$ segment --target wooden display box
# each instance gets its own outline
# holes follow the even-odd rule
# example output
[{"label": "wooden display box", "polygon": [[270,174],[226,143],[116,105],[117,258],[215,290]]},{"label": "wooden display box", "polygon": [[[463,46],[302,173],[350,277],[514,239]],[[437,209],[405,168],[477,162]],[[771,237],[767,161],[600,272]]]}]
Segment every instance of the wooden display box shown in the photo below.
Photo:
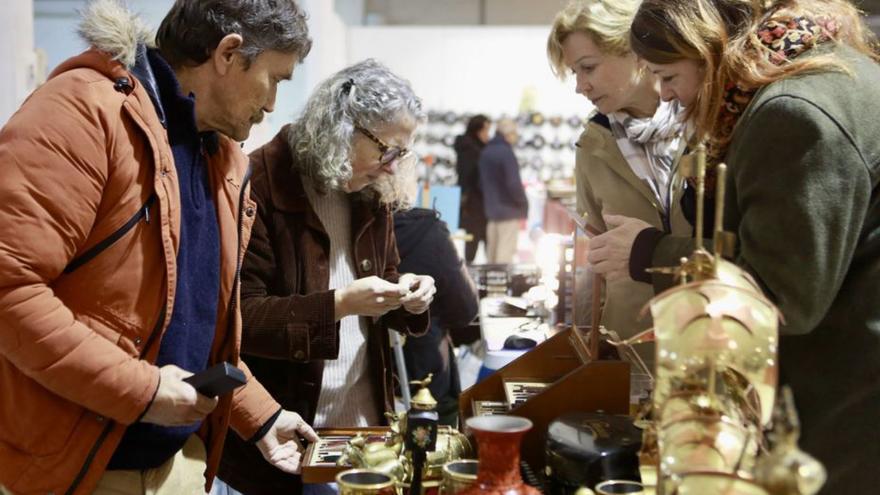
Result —
[{"label": "wooden display box", "polygon": [[392,431],[389,427],[367,427],[363,428],[348,428],[316,429],[321,440],[309,444],[305,451],[302,472],[303,483],[327,483],[335,481],[335,476],[340,472],[351,468],[351,466],[337,466],[335,454],[341,455],[349,440],[359,434],[366,434],[369,440],[383,438]]},{"label": "wooden display box", "polygon": [[600,410],[609,414],[629,414],[629,382],[630,366],[627,362],[616,360],[592,359],[593,354],[604,355],[605,351],[593,350],[588,341],[589,328],[581,327],[577,330],[569,327],[543,342],[482,381],[462,392],[459,401],[460,418],[462,426],[467,418],[474,416],[474,401],[507,402],[505,382],[518,381],[542,382],[550,384],[524,402],[510,409],[506,414],[529,418],[533,423],[533,428],[524,438],[521,450],[522,458],[537,472],[543,472],[545,464],[545,439],[549,423],[563,414],[574,411],[595,412]]}]

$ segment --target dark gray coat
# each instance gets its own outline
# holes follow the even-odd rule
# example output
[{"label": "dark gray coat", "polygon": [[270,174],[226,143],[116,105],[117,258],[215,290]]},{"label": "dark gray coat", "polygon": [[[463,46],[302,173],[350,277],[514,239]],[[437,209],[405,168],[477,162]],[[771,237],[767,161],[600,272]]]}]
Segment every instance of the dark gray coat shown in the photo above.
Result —
[{"label": "dark gray coat", "polygon": [[[877,187],[880,174],[880,66],[849,49],[838,49],[836,53],[850,64],[852,75],[832,71],[784,80],[767,86],[756,96],[739,121],[726,161],[729,169],[725,227],[739,236],[738,262],[753,274],[780,308],[787,322],[781,326],[780,359],[781,381],[792,386],[803,427],[801,446],[824,462],[830,477],[822,493],[829,495],[868,493],[880,486],[880,366],[880,194]],[[666,237],[659,242],[654,257],[654,266],[669,266],[693,245],[689,239]]]}]

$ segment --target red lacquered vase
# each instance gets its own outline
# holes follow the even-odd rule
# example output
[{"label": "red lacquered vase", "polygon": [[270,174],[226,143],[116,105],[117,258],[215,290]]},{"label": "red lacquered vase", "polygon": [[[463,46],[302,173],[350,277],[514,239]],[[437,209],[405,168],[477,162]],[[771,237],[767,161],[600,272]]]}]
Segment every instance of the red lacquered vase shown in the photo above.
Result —
[{"label": "red lacquered vase", "polygon": [[493,494],[498,495],[540,495],[539,490],[524,483],[520,474],[520,445],[523,437],[532,427],[532,422],[527,419],[514,416],[495,415],[469,418],[466,422],[467,427],[474,433],[478,446],[479,465],[476,483],[459,493],[461,495]]}]

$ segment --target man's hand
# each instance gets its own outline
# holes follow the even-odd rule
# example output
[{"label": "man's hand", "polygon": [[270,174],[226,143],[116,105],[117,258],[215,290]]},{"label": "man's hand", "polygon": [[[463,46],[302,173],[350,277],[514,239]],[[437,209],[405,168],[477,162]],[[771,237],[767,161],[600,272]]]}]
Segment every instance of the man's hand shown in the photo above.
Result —
[{"label": "man's hand", "polygon": [[420,314],[426,311],[429,307],[433,299],[436,289],[434,281],[432,277],[425,275],[416,275],[411,273],[407,273],[400,276],[398,285],[408,293],[401,300],[402,305],[409,313],[416,314]]},{"label": "man's hand", "polygon": [[634,240],[641,231],[652,226],[646,222],[639,219],[618,215],[603,215],[608,231],[591,239],[587,259],[593,267],[594,272],[602,274],[609,281],[621,279],[631,279],[629,269],[630,257]]},{"label": "man's hand", "polygon": [[300,473],[303,451],[302,445],[299,440],[300,436],[311,442],[318,441],[319,437],[309,425],[298,414],[284,410],[279,416],[269,430],[256,444],[265,459],[275,467],[285,472],[296,474]]},{"label": "man's hand", "polygon": [[335,316],[337,321],[346,316],[355,315],[378,317],[401,306],[401,299],[408,291],[399,286],[376,276],[371,276],[356,280],[343,289],[337,289],[335,293]]},{"label": "man's hand", "polygon": [[154,398],[141,421],[166,426],[179,426],[192,424],[203,419],[214,410],[218,402],[218,398],[211,398],[198,394],[192,386],[182,380],[193,374],[173,365],[167,365],[160,368],[160,382]]}]

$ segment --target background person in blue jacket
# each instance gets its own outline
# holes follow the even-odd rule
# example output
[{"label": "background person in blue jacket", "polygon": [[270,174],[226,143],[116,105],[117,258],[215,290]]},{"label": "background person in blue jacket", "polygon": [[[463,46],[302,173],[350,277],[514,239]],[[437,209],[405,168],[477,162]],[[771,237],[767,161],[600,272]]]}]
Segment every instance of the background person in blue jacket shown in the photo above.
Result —
[{"label": "background person in blue jacket", "polygon": [[517,125],[512,119],[501,119],[497,125],[497,134],[485,147],[479,160],[480,182],[483,192],[484,207],[487,219],[487,257],[489,263],[507,264],[512,262],[516,249],[520,220],[527,218],[528,205],[519,170],[519,165],[512,146],[518,139]]}]

